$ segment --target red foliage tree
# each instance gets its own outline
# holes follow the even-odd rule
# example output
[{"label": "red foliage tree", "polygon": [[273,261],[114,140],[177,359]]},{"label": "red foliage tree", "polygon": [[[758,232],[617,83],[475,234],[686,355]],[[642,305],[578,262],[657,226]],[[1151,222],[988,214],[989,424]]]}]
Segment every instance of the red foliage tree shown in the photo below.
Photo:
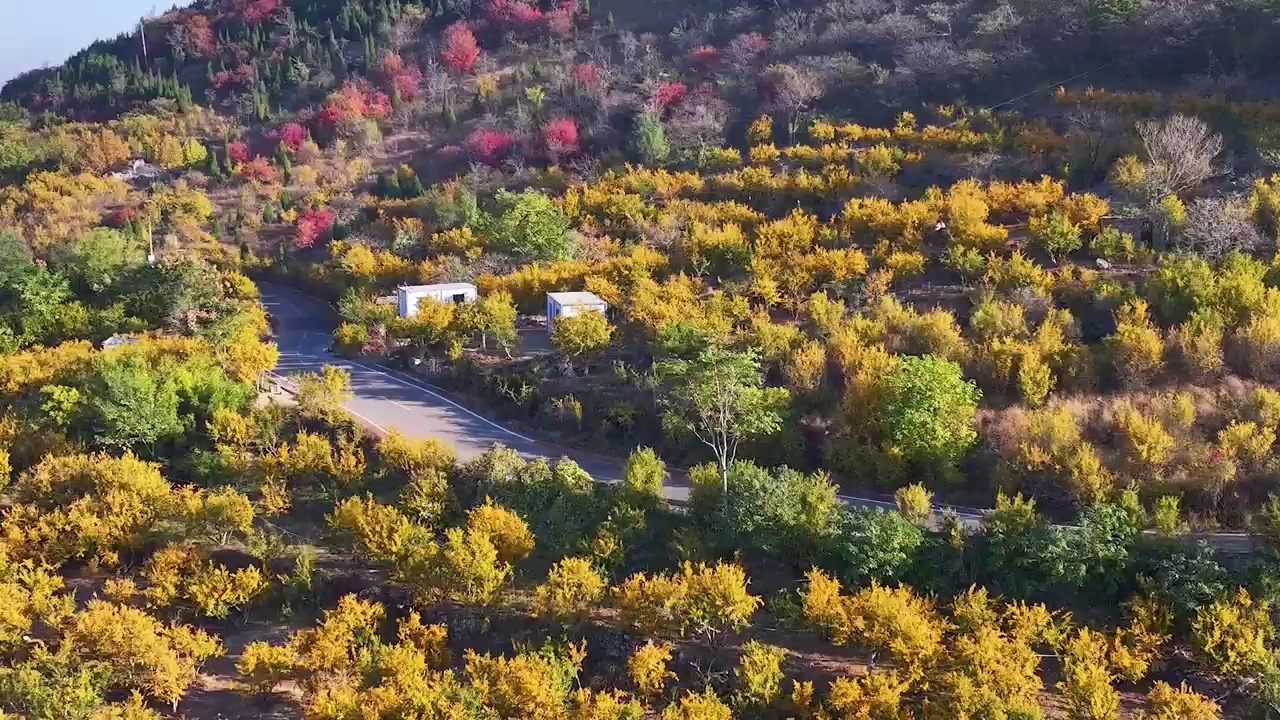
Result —
[{"label": "red foliage tree", "polygon": [[236,86],[247,87],[253,83],[255,72],[253,66],[248,64],[243,64],[232,70],[226,70],[216,73],[213,80],[213,84],[215,88],[220,90],[230,86]]},{"label": "red foliage tree", "polygon": [[381,119],[390,114],[391,104],[387,95],[370,87],[366,80],[347,80],[339,90],[330,95],[317,117],[321,124],[329,128],[347,132],[355,131],[353,125],[363,119]]},{"label": "red foliage tree", "polygon": [[769,42],[765,36],[757,32],[742,33],[729,42],[726,49],[726,54],[730,62],[740,67],[748,66],[769,51]]},{"label": "red foliage tree", "polygon": [[296,221],[296,227],[295,248],[310,248],[327,232],[332,228],[335,220],[334,212],[326,208],[307,208],[300,213]]},{"label": "red foliage tree", "polygon": [[688,93],[688,88],[684,83],[676,82],[662,82],[654,86],[650,101],[653,107],[659,110],[666,110],[680,103]]},{"label": "red foliage tree", "polygon": [[567,8],[559,7],[545,14],[545,23],[548,30],[551,34],[560,37],[564,37],[569,35],[573,32],[574,24],[573,11]]},{"label": "red foliage tree", "polygon": [[503,158],[510,150],[514,144],[515,138],[510,134],[494,130],[478,129],[471,132],[465,140],[466,149],[474,160],[488,164],[495,164]]},{"label": "red foliage tree", "polygon": [[546,122],[542,127],[543,139],[548,152],[553,157],[559,157],[575,153],[579,150],[578,128],[575,120],[571,118],[556,118]]},{"label": "red foliage tree", "polygon": [[388,52],[383,57],[380,64],[381,74],[388,88],[398,94],[401,100],[412,100],[417,96],[422,78],[422,71],[414,65],[406,64],[400,54]]},{"label": "red foliage tree", "polygon": [[448,27],[444,32],[442,48],[440,52],[440,59],[446,65],[463,74],[470,73],[480,57],[481,53],[478,43],[468,24],[464,21],[459,21]]},{"label": "red foliage tree", "polygon": [[204,57],[212,54],[216,48],[215,34],[210,19],[202,13],[193,13],[186,18],[182,25],[185,49],[191,54],[198,57]]},{"label": "red foliage tree", "polygon": [[227,156],[233,163],[238,164],[246,163],[250,160],[251,154],[249,147],[244,141],[230,141],[227,146]]},{"label": "red foliage tree", "polygon": [[596,64],[589,62],[582,62],[575,65],[572,71],[572,76],[576,84],[585,88],[589,87],[593,87],[599,84],[602,78],[600,69]]},{"label": "red foliage tree", "polygon": [[247,24],[256,25],[270,18],[279,8],[279,0],[232,0],[231,15]]},{"label": "red foliage tree", "polygon": [[235,169],[235,174],[245,181],[263,184],[272,184],[276,182],[279,176],[278,169],[262,156],[256,156],[251,160],[239,164]]},{"label": "red foliage tree", "polygon": [[301,150],[307,140],[308,136],[307,130],[302,124],[295,122],[287,122],[271,134],[276,139],[290,151],[295,153]]},{"label": "red foliage tree", "polygon": [[487,19],[503,30],[510,31],[520,34],[530,34],[540,28],[544,20],[544,13],[536,6],[523,0],[487,0],[484,7],[484,13]]},{"label": "red foliage tree", "polygon": [[103,225],[120,230],[137,218],[138,214],[135,209],[128,207],[122,207],[112,210],[103,220]]},{"label": "red foliage tree", "polygon": [[712,46],[708,45],[704,45],[693,49],[689,54],[688,60],[691,66],[700,71],[712,71],[718,68],[721,62],[721,56],[719,50]]}]

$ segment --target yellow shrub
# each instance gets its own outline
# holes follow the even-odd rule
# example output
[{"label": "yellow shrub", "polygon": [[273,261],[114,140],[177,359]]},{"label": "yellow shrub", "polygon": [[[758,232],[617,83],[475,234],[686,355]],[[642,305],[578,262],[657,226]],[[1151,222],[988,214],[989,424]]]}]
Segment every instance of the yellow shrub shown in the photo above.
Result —
[{"label": "yellow shrub", "polygon": [[1154,471],[1168,464],[1176,447],[1176,441],[1158,418],[1150,417],[1140,412],[1127,402],[1123,402],[1117,410],[1115,420],[1121,446],[1127,461],[1135,467],[1135,472],[1144,473]]},{"label": "yellow shrub", "polygon": [[930,692],[925,701],[925,717],[946,718],[985,717],[1036,717],[1039,713],[1037,697],[1043,686],[1037,673],[1039,658],[1025,640],[1002,633],[994,627],[984,626],[955,637],[943,664],[930,680]]},{"label": "yellow shrub", "polygon": [[1237,588],[1233,593],[1199,609],[1192,623],[1192,639],[1194,647],[1209,663],[1213,670],[1230,676],[1247,676],[1266,669],[1271,657],[1269,646],[1275,632],[1269,617],[1269,604],[1262,600],[1256,600],[1243,588]]},{"label": "yellow shrub", "polygon": [[413,647],[419,652],[430,666],[440,668],[448,666],[450,654],[447,642],[447,627],[439,624],[426,625],[422,624],[420,615],[416,610],[411,612],[401,620],[397,629],[397,637],[400,642]]},{"label": "yellow shrub", "polygon": [[262,573],[257,567],[251,566],[232,572],[219,563],[206,562],[200,564],[185,580],[184,593],[203,615],[213,618],[225,618],[233,609],[245,606],[266,589],[267,582]]},{"label": "yellow shrub", "polygon": [[276,686],[292,677],[298,660],[293,648],[289,646],[274,646],[264,642],[253,642],[245,646],[236,665],[237,672],[241,677],[242,690],[249,695],[264,695],[273,691]]},{"label": "yellow shrub", "polygon": [[767,114],[763,114],[750,123],[747,130],[747,135],[748,143],[753,146],[772,142],[773,136],[773,118]]},{"label": "yellow shrub", "polygon": [[925,525],[932,511],[932,493],[920,484],[916,483],[899,488],[894,494],[895,501],[898,512],[906,519],[917,525]]},{"label": "yellow shrub", "polygon": [[1171,342],[1185,371],[1196,379],[1205,379],[1213,376],[1220,372],[1224,363],[1223,347],[1224,331],[1222,323],[1211,313],[1197,313],[1172,332]]},{"label": "yellow shrub", "polygon": [[1015,251],[1006,259],[994,254],[989,256],[982,282],[1000,292],[1009,293],[1027,288],[1039,294],[1047,294],[1052,286],[1052,276],[1035,262],[1019,251]]},{"label": "yellow shrub", "polygon": [[[1244,368],[1255,378],[1261,381],[1269,382],[1280,378],[1280,314],[1272,309],[1255,314],[1236,334],[1236,340],[1240,347]],[[1269,296],[1275,290],[1268,290]]]},{"label": "yellow shrub", "polygon": [[1108,668],[1107,657],[1107,642],[1104,635],[1086,628],[1082,628],[1068,640],[1063,651],[1063,678],[1057,685],[1066,698],[1071,717],[1105,720],[1116,718],[1119,706],[1119,694],[1112,685],[1112,676]]},{"label": "yellow shrub", "polygon": [[1096,229],[1099,225],[1101,219],[1110,213],[1110,206],[1107,201],[1091,193],[1070,194],[1060,202],[1059,206],[1067,215],[1073,223],[1089,229]]},{"label": "yellow shrub", "polygon": [[860,677],[840,677],[831,683],[827,704],[837,717],[861,720],[876,720],[901,717],[901,703],[903,695],[910,689],[910,684],[902,680],[895,670],[868,673]]},{"label": "yellow shrub", "polygon": [[685,589],[682,583],[666,575],[656,574],[651,576],[637,572],[614,589],[614,604],[619,609],[621,621],[649,634],[664,632],[680,632],[682,627],[679,611]]},{"label": "yellow shrub", "polygon": [[1162,681],[1157,681],[1148,694],[1148,700],[1151,707],[1150,720],[1218,720],[1220,716],[1220,708],[1216,702],[1192,690],[1183,682],[1178,689]]},{"label": "yellow shrub", "polygon": [[1120,384],[1131,387],[1139,387],[1148,383],[1163,365],[1164,344],[1159,332],[1150,321],[1146,302],[1142,300],[1131,300],[1117,311],[1117,325],[1115,333],[1106,340],[1114,377]]},{"label": "yellow shrub", "polygon": [[1008,232],[1005,228],[987,223],[990,208],[986,200],[986,194],[976,181],[964,180],[953,185],[946,193],[942,200],[947,222],[947,228],[953,240],[963,246],[985,251],[998,249],[1008,238]]},{"label": "yellow shrub", "polygon": [[597,691],[583,688],[575,691],[571,698],[567,716],[569,720],[626,720],[642,717],[644,710],[636,700],[628,698],[626,694],[617,690]]},{"label": "yellow shrub", "polygon": [[454,528],[446,531],[445,542],[441,545],[434,574],[437,592],[442,592],[460,602],[486,605],[495,601],[511,573],[511,565],[501,561],[499,554],[488,534]]},{"label": "yellow shrub", "polygon": [[795,391],[810,392],[817,390],[823,382],[827,361],[825,347],[818,340],[806,340],[796,347],[787,355],[782,368],[787,387]]},{"label": "yellow shrub", "polygon": [[681,611],[686,626],[697,633],[708,635],[730,628],[740,629],[746,626],[751,617],[762,604],[762,599],[748,593],[746,574],[739,565],[721,562],[709,565],[685,563],[678,577],[684,586]]},{"label": "yellow shrub", "polygon": [[357,551],[369,558],[385,562],[392,560],[401,554],[404,546],[415,533],[413,524],[395,507],[376,502],[370,497],[360,498],[352,497],[338,503],[328,518],[330,528],[349,537]]},{"label": "yellow shrub", "polygon": [[511,658],[478,654],[471,650],[466,651],[465,670],[480,703],[499,717],[515,720],[556,720],[562,717],[584,655],[582,646],[569,645],[565,653],[543,651],[520,653]]},{"label": "yellow shrub", "polygon": [[781,696],[781,682],[783,678],[782,663],[786,653],[780,648],[764,644],[751,640],[743,645],[737,666],[734,671],[737,683],[736,704],[744,706],[769,707]]},{"label": "yellow shrub", "polygon": [[466,527],[468,533],[487,537],[497,550],[499,558],[505,564],[523,559],[532,551],[535,543],[533,535],[524,521],[512,511],[494,504],[490,501],[468,512]]},{"label": "yellow shrub", "polygon": [[781,155],[781,151],[771,143],[754,145],[749,148],[749,156],[750,162],[754,165],[770,165],[776,162]]},{"label": "yellow shrub", "polygon": [[1256,423],[1249,421],[1234,421],[1219,433],[1217,442],[1218,448],[1224,457],[1242,467],[1251,468],[1259,466],[1269,455],[1276,439],[1276,432],[1268,428],[1259,427]]},{"label": "yellow shrub", "polygon": [[552,567],[545,582],[534,590],[533,608],[537,614],[563,620],[582,617],[600,600],[607,586],[607,581],[592,566],[587,558],[563,558]]},{"label": "yellow shrub", "polygon": [[118,604],[124,604],[137,595],[138,589],[135,582],[132,578],[124,577],[112,577],[105,580],[103,584],[102,594],[109,600]]},{"label": "yellow shrub", "polygon": [[839,583],[815,568],[807,575],[808,583],[802,594],[802,607],[806,619],[827,630],[836,644],[851,644],[886,652],[902,666],[908,677],[918,677],[942,650],[942,635],[945,625],[929,600],[916,596],[908,587],[886,588],[876,583],[850,596],[841,596]]},{"label": "yellow shrub", "polygon": [[732,720],[733,715],[731,709],[720,700],[712,689],[708,688],[701,695],[689,691],[676,703],[667,706],[661,714],[661,720]]},{"label": "yellow shrub", "polygon": [[656,644],[650,640],[635,650],[627,660],[627,674],[632,684],[640,695],[652,697],[661,695],[668,680],[677,677],[667,668],[672,656],[670,644]]},{"label": "yellow shrub", "polygon": [[183,625],[165,625],[138,609],[92,600],[73,619],[63,639],[83,660],[104,662],[110,669],[110,685],[116,688],[141,691],[149,697],[176,705],[196,676],[203,661],[223,652],[220,642],[202,631]]}]

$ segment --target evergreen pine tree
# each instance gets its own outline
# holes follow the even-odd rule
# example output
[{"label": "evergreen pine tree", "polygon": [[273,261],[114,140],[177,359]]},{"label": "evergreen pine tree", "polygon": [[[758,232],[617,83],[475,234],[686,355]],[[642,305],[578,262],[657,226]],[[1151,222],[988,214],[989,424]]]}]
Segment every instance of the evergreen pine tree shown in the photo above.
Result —
[{"label": "evergreen pine tree", "polygon": [[410,172],[406,182],[401,183],[402,192],[406,198],[416,198],[425,195],[425,190],[421,181],[415,173]]},{"label": "evergreen pine tree", "polygon": [[278,147],[277,157],[282,170],[284,181],[289,184],[292,181],[293,167],[289,154],[283,144]]}]

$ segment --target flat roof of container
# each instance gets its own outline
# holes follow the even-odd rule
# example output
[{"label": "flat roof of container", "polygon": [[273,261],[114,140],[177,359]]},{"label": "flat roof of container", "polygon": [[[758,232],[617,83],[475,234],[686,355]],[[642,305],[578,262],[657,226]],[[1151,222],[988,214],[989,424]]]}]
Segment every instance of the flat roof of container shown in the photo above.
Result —
[{"label": "flat roof of container", "polygon": [[458,282],[456,283],[445,283],[424,285],[400,286],[397,290],[410,292],[415,291],[448,290],[475,290],[475,285],[471,283]]},{"label": "flat roof of container", "polygon": [[603,300],[593,293],[585,291],[578,291],[574,292],[554,292],[548,293],[548,297],[554,300],[561,305],[604,304]]}]

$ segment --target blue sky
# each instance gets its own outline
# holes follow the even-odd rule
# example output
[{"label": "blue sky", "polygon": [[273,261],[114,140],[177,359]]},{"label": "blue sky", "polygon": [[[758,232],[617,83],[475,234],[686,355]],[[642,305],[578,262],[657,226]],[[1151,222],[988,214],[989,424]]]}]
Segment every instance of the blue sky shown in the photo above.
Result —
[{"label": "blue sky", "polygon": [[97,39],[110,38],[131,27],[145,14],[167,10],[174,4],[172,0],[0,0],[0,85],[27,70],[60,63],[67,57]]}]

